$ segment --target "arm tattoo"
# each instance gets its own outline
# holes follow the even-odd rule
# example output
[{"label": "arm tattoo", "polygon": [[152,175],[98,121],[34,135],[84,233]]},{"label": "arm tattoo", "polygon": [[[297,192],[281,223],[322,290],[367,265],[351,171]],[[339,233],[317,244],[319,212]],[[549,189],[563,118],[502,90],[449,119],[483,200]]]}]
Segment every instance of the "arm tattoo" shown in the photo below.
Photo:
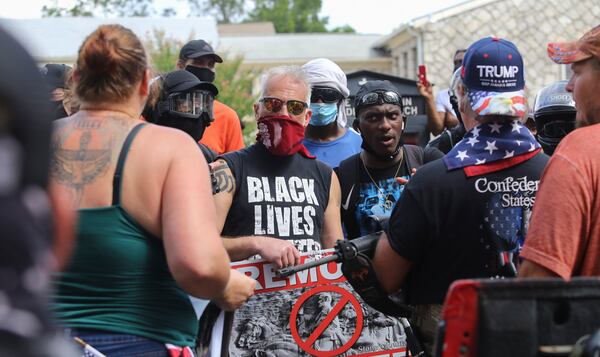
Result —
[{"label": "arm tattoo", "polygon": [[211,182],[213,187],[213,195],[220,192],[224,192],[231,193],[234,188],[234,179],[232,175],[227,173],[226,169],[229,169],[227,163],[222,162],[210,167]]}]

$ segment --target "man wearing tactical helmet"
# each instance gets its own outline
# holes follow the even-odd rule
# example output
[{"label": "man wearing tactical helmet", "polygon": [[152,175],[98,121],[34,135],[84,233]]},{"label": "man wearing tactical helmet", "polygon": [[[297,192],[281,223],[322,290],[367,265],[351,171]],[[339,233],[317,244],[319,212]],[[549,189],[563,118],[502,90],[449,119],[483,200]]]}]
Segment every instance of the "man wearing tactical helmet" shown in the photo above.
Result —
[{"label": "man wearing tactical helmet", "polygon": [[175,70],[155,79],[151,86],[151,91],[153,98],[149,99],[144,111],[142,114],[147,121],[160,125],[179,129],[187,133],[197,142],[208,163],[215,161],[217,153],[204,144],[199,142],[208,126],[213,122],[213,101],[219,90],[213,83],[200,81],[194,74],[184,70]]}]

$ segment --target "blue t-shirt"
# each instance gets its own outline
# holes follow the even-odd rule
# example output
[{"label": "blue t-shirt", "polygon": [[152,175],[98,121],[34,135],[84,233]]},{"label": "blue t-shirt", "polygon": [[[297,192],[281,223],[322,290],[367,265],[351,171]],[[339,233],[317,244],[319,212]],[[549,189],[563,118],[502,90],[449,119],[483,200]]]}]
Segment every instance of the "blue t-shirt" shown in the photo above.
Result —
[{"label": "blue t-shirt", "polygon": [[361,149],[362,140],[361,136],[352,130],[348,129],[344,135],[334,141],[326,142],[318,142],[304,138],[303,143],[313,156],[333,168],[338,167],[341,161],[355,154],[360,153]]}]

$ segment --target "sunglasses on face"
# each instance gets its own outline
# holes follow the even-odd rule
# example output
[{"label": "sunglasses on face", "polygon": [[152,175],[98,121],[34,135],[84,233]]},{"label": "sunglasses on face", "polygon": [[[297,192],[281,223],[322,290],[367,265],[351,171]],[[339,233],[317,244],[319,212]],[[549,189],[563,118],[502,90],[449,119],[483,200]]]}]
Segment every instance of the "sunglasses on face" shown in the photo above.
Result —
[{"label": "sunglasses on face", "polygon": [[400,95],[394,92],[390,91],[384,92],[374,92],[368,93],[364,95],[359,99],[357,107],[373,105],[380,104],[393,104],[397,105],[402,106]]},{"label": "sunglasses on face", "polygon": [[311,94],[311,102],[316,103],[320,99],[324,103],[334,103],[339,101],[343,99],[342,94],[336,90],[331,88],[321,87],[313,87]]},{"label": "sunglasses on face", "polygon": [[307,103],[300,101],[296,100],[292,100],[284,101],[280,99],[272,97],[266,97],[259,100],[263,105],[267,111],[274,113],[280,112],[284,104],[286,105],[288,113],[292,115],[300,115],[308,107]]}]

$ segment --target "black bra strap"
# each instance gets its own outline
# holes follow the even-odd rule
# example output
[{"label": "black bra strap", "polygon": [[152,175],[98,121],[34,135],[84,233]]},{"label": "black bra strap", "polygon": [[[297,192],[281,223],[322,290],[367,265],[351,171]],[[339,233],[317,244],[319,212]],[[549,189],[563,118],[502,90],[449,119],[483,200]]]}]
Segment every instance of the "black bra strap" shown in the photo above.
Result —
[{"label": "black bra strap", "polygon": [[132,142],[137,134],[147,123],[140,123],[131,130],[126,138],[119,155],[117,166],[115,170],[113,181],[113,190],[112,205],[116,205],[120,203],[120,195],[122,179],[122,175],[125,162],[128,153]]}]

